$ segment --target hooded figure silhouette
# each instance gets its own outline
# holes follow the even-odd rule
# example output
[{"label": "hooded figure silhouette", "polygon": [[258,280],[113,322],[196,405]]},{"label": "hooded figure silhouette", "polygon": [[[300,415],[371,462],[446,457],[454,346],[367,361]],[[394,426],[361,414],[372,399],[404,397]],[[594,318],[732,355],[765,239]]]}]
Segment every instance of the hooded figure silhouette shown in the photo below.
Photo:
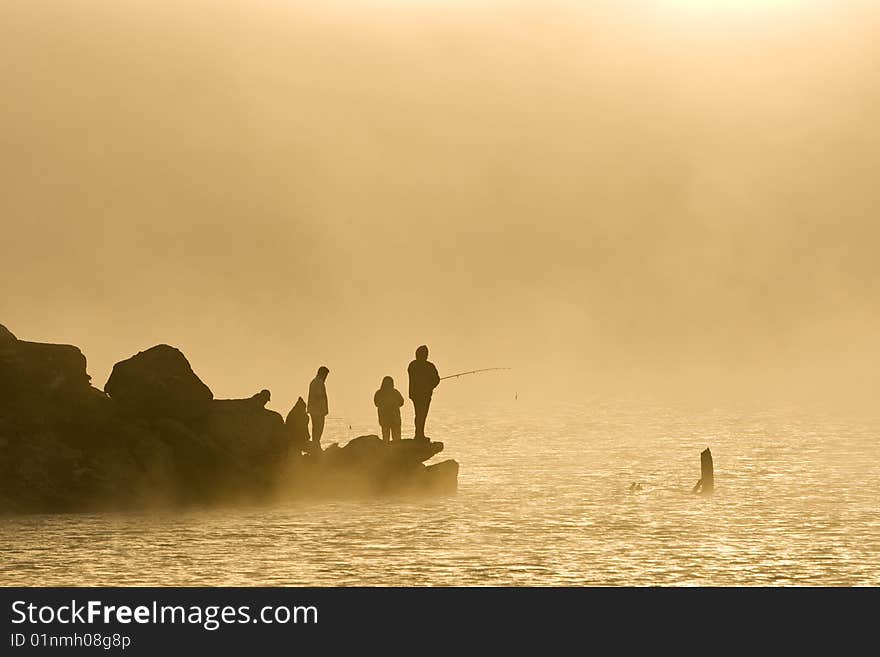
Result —
[{"label": "hooded figure silhouette", "polygon": [[290,438],[290,446],[297,455],[309,449],[309,443],[310,439],[309,430],[309,419],[306,404],[302,397],[299,397],[297,401],[288,414],[285,422]]},{"label": "hooded figure silhouette", "polygon": [[382,437],[385,441],[401,439],[401,420],[400,409],[404,403],[402,395],[394,386],[394,382],[392,376],[384,376],[381,386],[374,394],[374,403],[378,410],[378,418],[382,433]]}]

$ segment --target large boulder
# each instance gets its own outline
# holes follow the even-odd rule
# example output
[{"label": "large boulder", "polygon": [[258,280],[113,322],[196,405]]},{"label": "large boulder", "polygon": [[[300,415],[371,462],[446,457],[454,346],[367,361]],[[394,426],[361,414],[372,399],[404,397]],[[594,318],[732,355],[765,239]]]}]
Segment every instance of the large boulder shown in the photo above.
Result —
[{"label": "large boulder", "polygon": [[416,464],[427,460],[443,450],[443,443],[409,439],[386,442],[374,434],[357,437],[349,441],[339,452],[327,457],[325,460],[340,465],[354,465],[387,466],[396,467],[402,465]]},{"label": "large boulder", "polygon": [[374,463],[384,459],[387,455],[387,444],[377,435],[371,434],[357,437],[351,440],[340,450],[339,454],[345,463],[359,464],[360,463]]},{"label": "large boulder", "polygon": [[27,413],[35,408],[44,407],[48,404],[77,398],[90,392],[90,378],[86,370],[86,358],[78,348],[72,345],[41,343],[18,340],[4,327],[0,327],[0,378],[0,408],[13,408],[19,413]]},{"label": "large boulder", "polygon": [[186,422],[204,417],[210,412],[214,393],[206,386],[193,371],[188,361],[181,351],[168,345],[160,344],[116,364],[104,388],[105,392],[131,414],[149,419],[170,418]]},{"label": "large boulder", "polygon": [[215,400],[211,405],[200,432],[206,443],[232,464],[259,466],[277,460],[286,454],[289,438],[282,416],[278,413],[264,408],[252,399],[235,399],[231,400]]},{"label": "large boulder", "polygon": [[457,461],[453,460],[445,460],[438,463],[426,467],[423,478],[419,483],[422,492],[430,494],[445,494],[457,492],[457,481],[459,470],[459,465]]},{"label": "large boulder", "polygon": [[443,449],[443,443],[417,440],[407,440],[387,442],[375,435],[365,435],[352,439],[343,448],[333,443],[321,453],[304,457],[302,466],[295,473],[292,487],[294,494],[339,496],[380,495],[409,493],[449,492],[454,491],[457,478],[457,466],[445,465],[439,468],[423,465],[422,461],[429,459]]}]

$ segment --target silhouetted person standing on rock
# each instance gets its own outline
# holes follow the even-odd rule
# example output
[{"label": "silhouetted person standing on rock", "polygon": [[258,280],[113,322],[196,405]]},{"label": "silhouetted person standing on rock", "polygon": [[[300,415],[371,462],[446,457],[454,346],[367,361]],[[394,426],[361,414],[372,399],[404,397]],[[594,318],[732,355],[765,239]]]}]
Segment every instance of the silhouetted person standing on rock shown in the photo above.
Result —
[{"label": "silhouetted person standing on rock", "polygon": [[310,382],[307,408],[312,424],[312,437],[315,450],[320,451],[320,440],[323,432],[325,419],[328,413],[328,402],[325,384],[326,379],[329,373],[329,369],[322,365],[317,371],[315,378]]},{"label": "silhouetted person standing on rock", "polygon": [[393,377],[385,376],[379,389],[374,395],[374,403],[378,410],[378,417],[384,441],[389,441],[389,433],[391,440],[401,441],[401,420],[400,409],[404,404],[404,400],[401,394],[394,386]]},{"label": "silhouetted person standing on rock", "polygon": [[428,346],[422,345],[415,351],[416,359],[408,365],[409,385],[409,397],[413,402],[415,414],[415,439],[422,440],[427,440],[424,432],[427,414],[429,409],[433,391],[439,384],[440,380],[439,374],[434,364],[427,360],[428,356]]}]

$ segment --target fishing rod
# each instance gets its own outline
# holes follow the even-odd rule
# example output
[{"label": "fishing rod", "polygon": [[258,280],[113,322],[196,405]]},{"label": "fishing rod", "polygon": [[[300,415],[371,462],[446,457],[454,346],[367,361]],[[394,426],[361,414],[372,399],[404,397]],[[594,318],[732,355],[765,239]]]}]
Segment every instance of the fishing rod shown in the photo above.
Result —
[{"label": "fishing rod", "polygon": [[[491,368],[485,368],[468,371],[440,377],[440,380],[455,378],[462,376],[490,371],[507,370],[513,369],[509,367],[493,367]],[[337,420],[349,425],[349,429],[352,429],[352,422],[349,421],[346,416],[332,415],[328,415],[325,419],[337,421]]]},{"label": "fishing rod", "polygon": [[441,380],[452,378],[456,378],[461,376],[473,374],[490,371],[503,370],[510,370],[513,368],[505,367],[493,367],[491,368],[486,368],[473,370],[440,377],[440,381]]}]

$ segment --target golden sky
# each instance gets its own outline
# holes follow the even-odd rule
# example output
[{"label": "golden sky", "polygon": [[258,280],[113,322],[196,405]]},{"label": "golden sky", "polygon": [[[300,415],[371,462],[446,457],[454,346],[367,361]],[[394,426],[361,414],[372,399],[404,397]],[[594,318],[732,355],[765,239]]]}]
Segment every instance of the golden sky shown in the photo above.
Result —
[{"label": "golden sky", "polygon": [[641,0],[547,2],[192,0],[5,0],[0,6],[0,160],[2,236],[0,243],[0,321],[24,339],[77,343],[87,355],[96,386],[102,386],[114,362],[161,341],[180,347],[218,397],[248,396],[266,386],[274,392],[270,406],[286,412],[321,363],[330,366],[331,404],[370,413],[372,392],[387,373],[403,388],[405,367],[417,345],[427,343],[441,372],[510,365],[515,373],[478,388],[574,397],[614,389],[801,389],[864,394],[878,383],[880,100],[880,11],[870,2]]}]

